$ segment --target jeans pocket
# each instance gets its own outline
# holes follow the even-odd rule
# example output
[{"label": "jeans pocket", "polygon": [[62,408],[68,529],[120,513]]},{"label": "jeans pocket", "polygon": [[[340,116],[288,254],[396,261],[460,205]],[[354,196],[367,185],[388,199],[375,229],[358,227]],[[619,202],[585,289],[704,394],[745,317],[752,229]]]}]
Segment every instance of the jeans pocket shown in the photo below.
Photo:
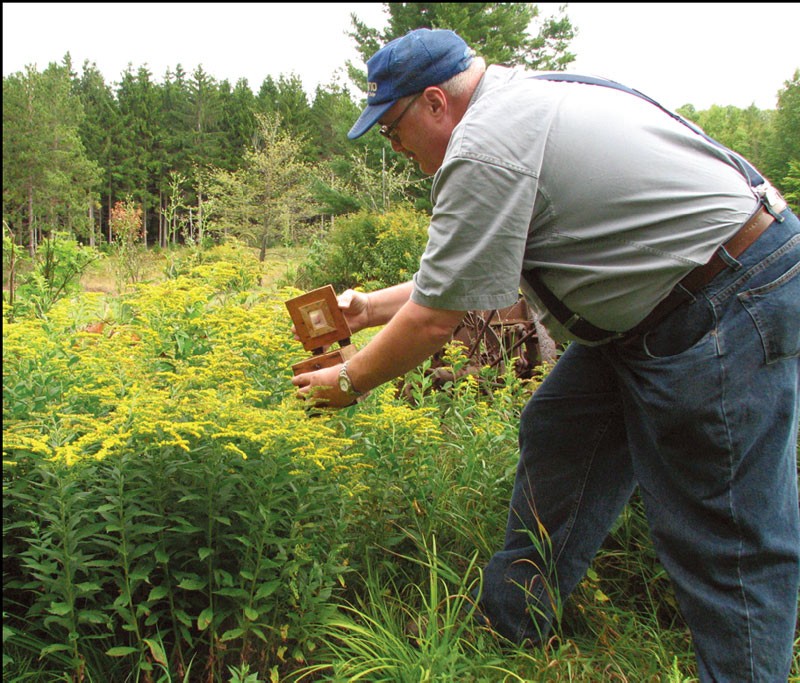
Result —
[{"label": "jeans pocket", "polygon": [[760,336],[767,365],[783,359],[800,356],[800,276],[800,263],[796,263],[791,269],[775,280],[765,285],[738,294],[738,298],[751,317]]},{"label": "jeans pocket", "polygon": [[716,322],[715,312],[709,301],[703,297],[699,297],[690,304],[681,306],[669,315],[659,324],[655,328],[644,335],[642,341],[642,349],[646,356],[655,359],[672,357],[683,353],[694,346],[715,328]]}]

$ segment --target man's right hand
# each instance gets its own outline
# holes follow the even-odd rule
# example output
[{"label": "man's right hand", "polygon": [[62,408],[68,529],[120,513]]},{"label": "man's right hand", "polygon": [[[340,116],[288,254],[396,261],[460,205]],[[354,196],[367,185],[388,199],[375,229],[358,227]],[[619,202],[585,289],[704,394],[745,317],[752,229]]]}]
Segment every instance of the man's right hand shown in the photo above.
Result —
[{"label": "man's right hand", "polygon": [[369,326],[369,299],[366,293],[356,291],[352,289],[347,289],[337,297],[338,304],[353,334]]}]

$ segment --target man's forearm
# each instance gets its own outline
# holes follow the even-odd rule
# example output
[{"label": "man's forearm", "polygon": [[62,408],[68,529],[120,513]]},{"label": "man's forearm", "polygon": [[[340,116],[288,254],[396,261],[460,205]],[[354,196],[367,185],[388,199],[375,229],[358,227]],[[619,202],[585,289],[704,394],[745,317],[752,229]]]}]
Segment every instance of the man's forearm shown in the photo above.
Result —
[{"label": "man's forearm", "polygon": [[[377,310],[381,316],[388,316],[386,325],[359,351],[347,363],[347,373],[354,388],[361,392],[369,391],[411,370],[437,351],[450,340],[456,327],[463,318],[466,312],[428,308],[407,300],[406,293],[410,293],[410,284],[393,288],[393,293],[383,289],[376,297]],[[303,398],[310,398],[333,409],[352,405],[354,395],[341,389],[339,383],[340,366],[336,365],[294,376],[292,382],[298,389],[298,395]],[[405,304],[398,305],[405,298]]]},{"label": "man's forearm", "polygon": [[370,390],[411,370],[441,348],[452,336],[454,330],[466,312],[426,308],[408,301],[393,316],[385,327],[362,349],[348,362],[348,372],[355,387],[362,391]]},{"label": "man's forearm", "polygon": [[368,293],[369,321],[369,325],[373,327],[387,324],[410,298],[413,288],[413,281],[404,283],[373,292]]}]

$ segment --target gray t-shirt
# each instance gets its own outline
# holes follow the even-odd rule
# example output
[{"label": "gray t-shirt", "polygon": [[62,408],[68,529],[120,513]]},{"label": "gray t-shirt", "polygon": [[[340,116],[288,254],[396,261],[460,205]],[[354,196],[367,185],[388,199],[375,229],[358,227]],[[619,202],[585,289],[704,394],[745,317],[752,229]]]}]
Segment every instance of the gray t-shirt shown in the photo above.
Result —
[{"label": "gray t-shirt", "polygon": [[597,326],[614,331],[628,330],[642,319],[689,270],[708,261],[717,247],[733,235],[757,208],[757,200],[745,176],[721,150],[655,106],[636,96],[601,86],[536,80],[521,70],[490,66],[473,96],[465,116],[453,132],[441,169],[434,175],[429,240],[414,282],[412,301],[430,307],[457,310],[495,309],[514,304],[521,288],[555,338],[571,339],[520,278],[522,270],[536,267],[546,284],[569,308]]}]

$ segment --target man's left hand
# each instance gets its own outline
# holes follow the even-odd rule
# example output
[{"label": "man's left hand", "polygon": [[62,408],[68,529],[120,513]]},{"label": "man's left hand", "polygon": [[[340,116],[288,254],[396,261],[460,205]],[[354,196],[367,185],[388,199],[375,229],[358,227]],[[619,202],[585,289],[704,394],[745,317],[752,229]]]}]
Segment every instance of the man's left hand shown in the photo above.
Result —
[{"label": "man's left hand", "polygon": [[298,397],[308,401],[314,407],[337,409],[352,405],[357,401],[354,397],[341,391],[338,385],[338,377],[342,364],[299,375],[292,378],[292,383],[298,387]]}]

